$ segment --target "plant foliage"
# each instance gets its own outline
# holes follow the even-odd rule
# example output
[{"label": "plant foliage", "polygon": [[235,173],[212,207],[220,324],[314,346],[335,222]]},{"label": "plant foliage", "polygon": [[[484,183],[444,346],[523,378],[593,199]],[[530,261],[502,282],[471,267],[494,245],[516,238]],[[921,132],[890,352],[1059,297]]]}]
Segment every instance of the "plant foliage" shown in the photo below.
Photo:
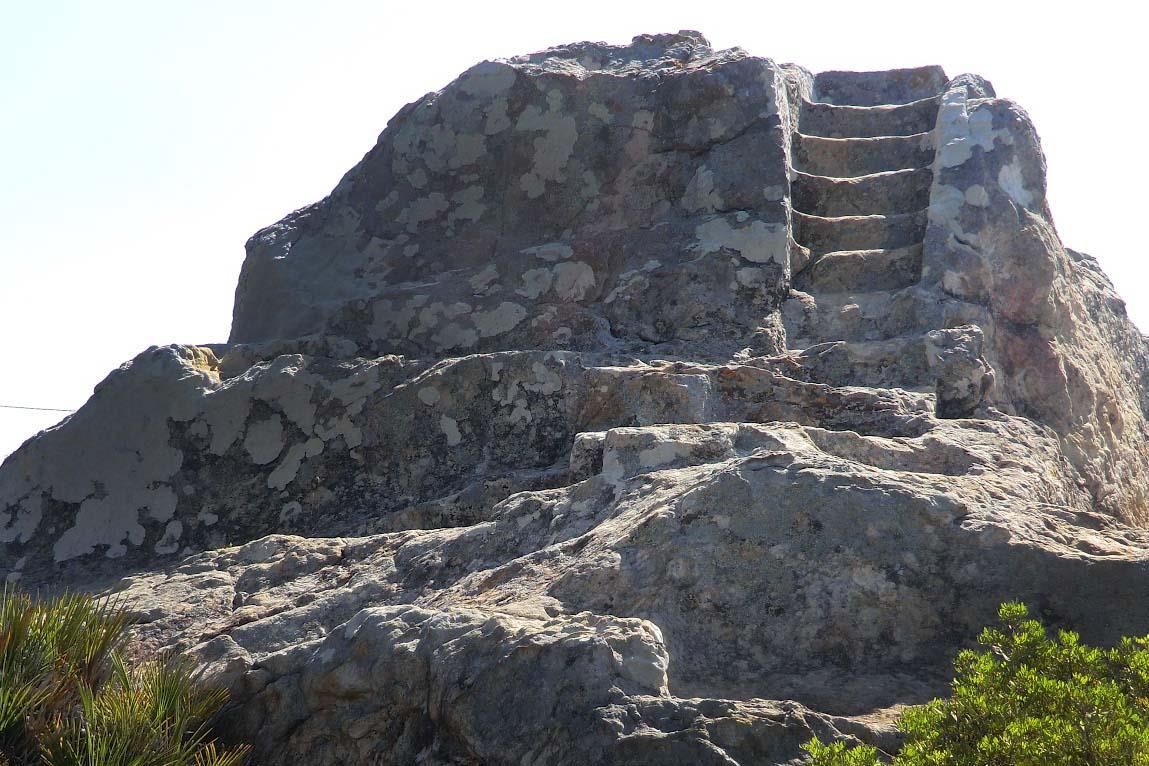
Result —
[{"label": "plant foliage", "polygon": [[6,590],[0,596],[0,766],[239,766],[246,756],[246,748],[222,749],[210,739],[209,721],[226,701],[225,691],[208,689],[197,682],[188,663],[174,658],[150,660],[130,669],[122,656],[127,637],[128,618],[122,608],[84,595],[70,594],[44,600]]},{"label": "plant foliage", "polygon": [[[891,761],[896,766],[1149,766],[1149,637],[1123,639],[1115,648],[1103,649],[1083,645],[1074,632],[1060,631],[1052,638],[1020,603],[1006,603],[999,608],[1000,627],[985,629],[977,640],[982,649],[961,651],[956,660],[952,696],[905,711],[898,726],[906,735],[905,747]],[[815,740],[805,745],[814,766],[874,766],[884,762],[877,750],[869,746],[848,747],[843,743],[824,744]]]}]

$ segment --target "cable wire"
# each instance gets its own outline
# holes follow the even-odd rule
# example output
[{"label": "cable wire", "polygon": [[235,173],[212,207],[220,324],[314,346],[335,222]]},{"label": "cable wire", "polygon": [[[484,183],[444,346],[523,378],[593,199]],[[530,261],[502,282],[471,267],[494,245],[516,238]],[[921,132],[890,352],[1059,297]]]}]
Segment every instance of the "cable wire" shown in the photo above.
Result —
[{"label": "cable wire", "polygon": [[72,409],[51,408],[13,405],[0,404],[0,408],[5,409],[11,409],[37,411],[56,412],[76,412]]}]

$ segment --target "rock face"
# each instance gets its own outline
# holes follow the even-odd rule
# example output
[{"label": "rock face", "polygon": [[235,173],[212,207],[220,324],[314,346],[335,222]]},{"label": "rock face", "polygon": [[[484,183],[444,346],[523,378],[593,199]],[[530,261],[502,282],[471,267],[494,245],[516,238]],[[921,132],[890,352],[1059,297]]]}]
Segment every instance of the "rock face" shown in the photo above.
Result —
[{"label": "rock face", "polygon": [[625,48],[586,44],[474,67],[445,89],[399,112],[361,163],[347,175],[328,198],[253,236],[236,295],[232,343],[256,343],[303,336],[336,338],[347,354],[431,357],[535,348],[699,355],[721,359],[748,345],[761,353],[778,353],[785,346],[773,310],[784,295],[788,275],[789,189],[786,159],[791,118],[782,69],[737,50],[714,53],[696,35],[642,39]]},{"label": "rock face", "polygon": [[256,234],[248,244],[229,344],[151,348],[112,374],[76,415],[31,440],[0,467],[0,566],[11,582],[114,593],[133,608],[144,646],[188,650],[233,693],[230,732],[254,742],[260,764],[796,764],[806,738],[858,738],[894,749],[893,712],[944,691],[948,662],[1005,599],[1024,599],[1048,620],[1101,643],[1149,628],[1149,347],[1093,259],[1062,247],[1045,201],[1044,159],[1027,115],[980,78],[928,69],[814,74],[736,50],[714,52],[697,33],[639,37],[628,47],[583,43],[474,67],[445,89],[404,108],[329,197]]}]

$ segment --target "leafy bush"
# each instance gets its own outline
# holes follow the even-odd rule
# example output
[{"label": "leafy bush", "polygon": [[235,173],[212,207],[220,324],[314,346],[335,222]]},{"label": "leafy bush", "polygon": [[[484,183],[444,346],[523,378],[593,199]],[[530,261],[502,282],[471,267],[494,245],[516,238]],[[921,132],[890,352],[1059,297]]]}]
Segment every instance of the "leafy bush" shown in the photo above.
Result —
[{"label": "leafy bush", "polygon": [[[1000,628],[986,628],[977,640],[983,649],[962,651],[956,658],[952,697],[907,710],[898,724],[908,741],[892,762],[896,766],[1149,766],[1149,637],[1124,639],[1112,650],[1084,646],[1074,632],[1060,631],[1053,639],[1020,603],[1006,603],[999,608]],[[882,763],[875,748],[864,746],[848,748],[842,743],[826,745],[814,740],[805,746],[815,766],[873,766]]]},{"label": "leafy bush", "polygon": [[128,619],[123,610],[83,595],[67,595],[44,601],[7,591],[0,594],[0,766],[239,766],[246,755],[246,748],[222,749],[210,740],[209,720],[225,702],[226,693],[200,686],[186,663],[172,658],[144,662],[130,670],[124,658]]}]

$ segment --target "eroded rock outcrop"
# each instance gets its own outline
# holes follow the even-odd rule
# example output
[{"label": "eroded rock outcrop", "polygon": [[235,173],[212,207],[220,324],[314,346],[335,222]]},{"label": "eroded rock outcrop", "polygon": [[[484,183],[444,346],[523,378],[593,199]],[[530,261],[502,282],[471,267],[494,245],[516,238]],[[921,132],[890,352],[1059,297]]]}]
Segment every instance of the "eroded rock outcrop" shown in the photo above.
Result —
[{"label": "eroded rock outcrop", "polygon": [[237,292],[231,341],[247,343],[311,335],[336,337],[360,354],[398,353],[421,357],[528,348],[605,349],[670,353],[692,347],[722,358],[745,346],[770,354],[784,348],[776,322],[769,322],[783,291],[788,268],[789,194],[786,158],[789,120],[782,69],[739,51],[711,52],[698,36],[645,38],[626,48],[586,44],[474,67],[445,89],[405,108],[392,120],[377,144],[326,199],[253,236]]},{"label": "eroded rock outcrop", "polygon": [[112,374],[78,414],[31,440],[0,467],[0,564],[10,581],[115,593],[133,608],[145,647],[187,650],[234,693],[229,730],[255,742],[260,763],[359,764],[796,763],[808,737],[855,737],[894,749],[893,712],[944,690],[947,662],[1007,598],[1025,599],[1050,622],[1075,627],[1093,642],[1149,630],[1149,428],[1149,348],[1093,260],[1060,245],[1044,197],[1044,158],[1025,112],[973,75],[950,80],[939,68],[817,75],[737,50],[714,52],[696,32],[638,38],[628,47],[584,43],[479,66],[401,111],[329,197],[256,234],[249,242],[229,344],[153,347]]}]

